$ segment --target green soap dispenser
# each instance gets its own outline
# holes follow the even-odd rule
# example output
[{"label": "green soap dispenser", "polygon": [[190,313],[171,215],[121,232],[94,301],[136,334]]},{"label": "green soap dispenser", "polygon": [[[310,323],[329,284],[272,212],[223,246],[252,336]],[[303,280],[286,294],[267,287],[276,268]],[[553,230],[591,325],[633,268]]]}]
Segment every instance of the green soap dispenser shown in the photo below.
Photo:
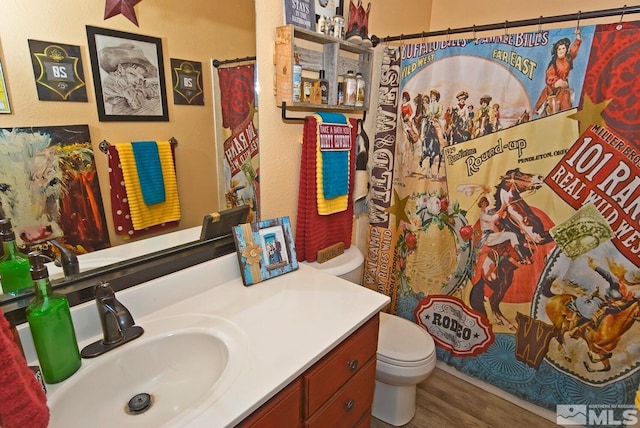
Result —
[{"label": "green soap dispenser", "polygon": [[3,255],[0,259],[0,284],[4,293],[8,293],[15,294],[21,290],[30,288],[33,284],[29,271],[30,269],[30,264],[27,256],[19,252],[10,219],[0,219],[0,238],[3,248]]},{"label": "green soap dispenser", "polygon": [[81,365],[81,359],[67,299],[64,295],[53,293],[49,278],[47,268],[44,264],[45,260],[39,251],[33,251],[28,254],[31,267],[31,274],[35,290],[35,297],[26,309],[26,315],[45,382],[50,384],[60,382],[66,379],[78,370]]}]

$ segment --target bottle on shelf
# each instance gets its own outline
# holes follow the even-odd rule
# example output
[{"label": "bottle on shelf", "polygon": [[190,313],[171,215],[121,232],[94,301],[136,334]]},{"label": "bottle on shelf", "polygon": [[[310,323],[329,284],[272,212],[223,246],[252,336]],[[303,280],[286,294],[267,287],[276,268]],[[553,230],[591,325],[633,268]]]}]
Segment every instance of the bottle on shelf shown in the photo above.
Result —
[{"label": "bottle on shelf", "polygon": [[365,82],[362,73],[358,72],[356,75],[356,97],[355,106],[361,107],[364,106],[365,96]]},{"label": "bottle on shelf", "polygon": [[81,359],[74,328],[67,299],[64,295],[55,293],[52,290],[47,268],[44,264],[45,260],[39,251],[31,251],[29,255],[29,259],[35,294],[34,298],[26,309],[26,316],[32,336],[38,358],[45,382],[50,384],[61,382],[69,377],[78,370],[81,365]]},{"label": "bottle on shelf", "polygon": [[294,52],[293,75],[292,96],[293,102],[300,102],[302,97],[302,67],[300,63],[298,52]]},{"label": "bottle on shelf", "polygon": [[345,20],[342,14],[342,8],[338,7],[336,10],[336,15],[332,17],[331,21],[332,25],[332,30],[331,35],[336,38],[340,39],[344,39]]},{"label": "bottle on shelf", "polygon": [[344,98],[344,106],[355,106],[356,100],[356,94],[357,86],[355,74],[352,70],[349,70],[345,76],[344,81],[344,89],[345,93]]},{"label": "bottle on shelf", "polygon": [[321,91],[320,80],[318,79],[314,81],[313,80],[311,91],[311,98],[310,102],[313,104],[321,104]]},{"label": "bottle on shelf", "polygon": [[316,25],[316,31],[321,34],[327,34],[327,20],[325,16],[324,15],[320,15],[318,21]]},{"label": "bottle on shelf", "polygon": [[306,78],[302,80],[302,102],[307,103],[311,103],[312,91],[313,81],[307,78]]},{"label": "bottle on shelf", "polygon": [[327,79],[325,77],[325,70],[321,69],[319,72],[319,84],[321,92],[321,97],[320,95],[321,103],[322,104],[328,104],[329,96],[329,83]]},{"label": "bottle on shelf", "polygon": [[344,82],[338,82],[337,91],[337,105],[344,105]]},{"label": "bottle on shelf", "polygon": [[28,289],[33,285],[29,271],[30,266],[28,257],[20,252],[17,245],[15,235],[13,231],[10,219],[0,219],[0,240],[2,241],[3,255],[0,259],[0,283],[4,293],[16,293],[24,289]]}]

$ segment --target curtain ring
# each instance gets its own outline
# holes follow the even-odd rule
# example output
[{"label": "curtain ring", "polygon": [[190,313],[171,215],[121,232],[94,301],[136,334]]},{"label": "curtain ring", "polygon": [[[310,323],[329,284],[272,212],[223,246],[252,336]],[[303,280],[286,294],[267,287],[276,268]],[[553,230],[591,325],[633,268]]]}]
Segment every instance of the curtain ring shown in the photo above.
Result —
[{"label": "curtain ring", "polygon": [[424,30],[421,34],[421,43],[424,44],[425,44],[425,34]]},{"label": "curtain ring", "polygon": [[404,34],[401,34],[400,37],[400,46],[403,47],[404,45]]},{"label": "curtain ring", "polygon": [[576,32],[579,32],[580,30],[580,22],[581,12],[579,9],[578,14],[576,28]]},{"label": "curtain ring", "polygon": [[504,28],[505,32],[505,36],[508,36],[508,22],[510,21],[506,20],[505,21]]},{"label": "curtain ring", "polygon": [[538,33],[541,34],[542,32],[542,22],[543,16],[541,15],[538,20]]},{"label": "curtain ring", "polygon": [[627,6],[626,3],[623,7],[620,18],[618,25],[616,27],[617,30],[621,30],[622,28],[622,23],[626,9]]},{"label": "curtain ring", "polygon": [[476,33],[476,26],[474,23],[473,28],[473,40],[475,41],[477,40]]},{"label": "curtain ring", "polygon": [[447,30],[446,37],[447,46],[448,46],[450,41],[451,35],[451,30],[450,26]]}]

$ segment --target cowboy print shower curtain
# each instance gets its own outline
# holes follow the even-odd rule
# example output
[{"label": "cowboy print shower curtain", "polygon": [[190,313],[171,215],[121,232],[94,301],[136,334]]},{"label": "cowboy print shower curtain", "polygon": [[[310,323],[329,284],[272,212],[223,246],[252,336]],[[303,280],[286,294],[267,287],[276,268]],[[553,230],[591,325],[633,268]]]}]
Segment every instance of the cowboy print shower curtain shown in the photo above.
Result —
[{"label": "cowboy print shower curtain", "polygon": [[640,61],[640,23],[575,27],[472,39],[406,44],[397,49],[385,48],[370,168],[371,186],[365,285],[392,297],[392,311],[425,327],[435,340],[439,359],[463,372],[501,388],[514,395],[558,413],[559,420],[594,424],[634,423],[634,402],[640,379],[640,300],[640,142],[639,85]]},{"label": "cowboy print shower curtain", "polygon": [[257,102],[254,82],[255,64],[216,68],[219,80],[222,124],[224,137],[223,151],[224,191],[226,208],[233,208],[243,205],[250,205],[248,222],[256,222],[259,218],[259,142],[257,120]]}]

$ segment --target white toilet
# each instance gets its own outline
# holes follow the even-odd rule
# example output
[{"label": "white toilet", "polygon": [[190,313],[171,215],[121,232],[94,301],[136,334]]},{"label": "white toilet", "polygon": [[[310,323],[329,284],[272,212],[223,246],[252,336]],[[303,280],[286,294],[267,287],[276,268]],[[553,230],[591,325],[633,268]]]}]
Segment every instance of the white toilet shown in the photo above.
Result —
[{"label": "white toilet", "polygon": [[[378,419],[395,426],[405,425],[414,417],[416,409],[416,386],[430,375],[436,364],[435,342],[427,332],[416,324],[401,317],[381,312],[377,352],[376,379],[372,415]],[[315,262],[305,264],[358,284],[362,283],[364,257],[357,247],[353,245],[341,255],[322,264]]]}]

